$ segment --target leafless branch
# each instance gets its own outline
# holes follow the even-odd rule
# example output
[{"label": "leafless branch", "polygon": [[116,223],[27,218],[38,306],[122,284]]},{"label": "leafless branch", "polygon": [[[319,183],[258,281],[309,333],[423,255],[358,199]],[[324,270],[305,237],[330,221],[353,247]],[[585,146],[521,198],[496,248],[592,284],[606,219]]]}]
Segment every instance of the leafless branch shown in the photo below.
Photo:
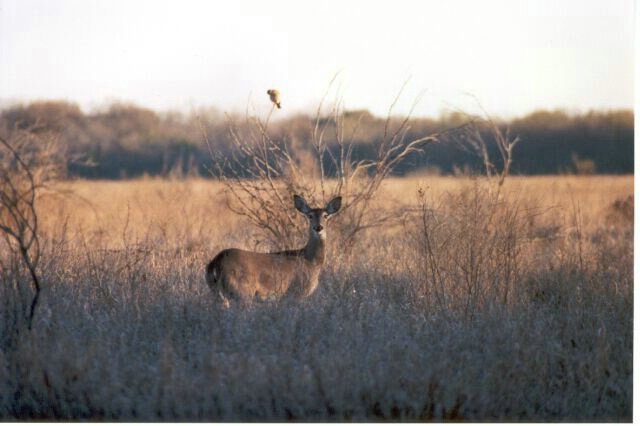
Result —
[{"label": "leafless branch", "polygon": [[397,120],[392,112],[407,83],[406,81],[390,106],[384,125],[383,139],[376,142],[373,158],[355,158],[354,145],[363,126],[364,113],[355,118],[347,117],[342,100],[337,94],[329,113],[324,113],[325,105],[336,79],[334,76],[317,109],[315,118],[308,135],[310,140],[297,144],[269,129],[269,118],[264,122],[254,116],[247,116],[242,124],[227,115],[228,130],[232,140],[232,150],[225,152],[215,150],[206,138],[216,175],[225,186],[230,210],[245,217],[260,230],[275,244],[283,244],[283,239],[302,238],[304,234],[291,210],[291,196],[296,192],[319,204],[339,193],[343,198],[343,206],[336,219],[340,230],[339,244],[349,252],[361,231],[390,222],[394,215],[373,211],[373,201],[381,185],[410,155],[423,152],[425,146],[439,141],[451,132],[459,131],[462,127],[434,133],[410,137],[411,116],[419,98],[414,103],[408,114]]},{"label": "leafless branch", "polygon": [[38,216],[36,205],[38,193],[61,175],[64,169],[62,158],[56,150],[56,138],[52,135],[37,135],[27,130],[15,130],[8,138],[0,137],[0,232],[5,235],[5,242],[9,253],[18,257],[28,272],[33,290],[33,296],[29,304],[26,316],[28,328],[31,329],[41,290],[41,281],[38,271],[38,267],[42,253],[39,237]]}]

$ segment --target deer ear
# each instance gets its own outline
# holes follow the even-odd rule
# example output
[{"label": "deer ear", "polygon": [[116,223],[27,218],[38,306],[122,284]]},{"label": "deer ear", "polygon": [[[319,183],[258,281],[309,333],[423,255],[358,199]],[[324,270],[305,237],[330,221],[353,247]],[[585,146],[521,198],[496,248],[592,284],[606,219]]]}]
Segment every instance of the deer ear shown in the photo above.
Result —
[{"label": "deer ear", "polygon": [[339,210],[341,206],[342,197],[338,196],[333,199],[326,205],[325,209],[328,214],[333,214],[339,211]]},{"label": "deer ear", "polygon": [[295,196],[294,194],[294,205],[296,209],[302,213],[306,214],[309,212],[310,208],[304,199],[300,196],[296,194]]}]

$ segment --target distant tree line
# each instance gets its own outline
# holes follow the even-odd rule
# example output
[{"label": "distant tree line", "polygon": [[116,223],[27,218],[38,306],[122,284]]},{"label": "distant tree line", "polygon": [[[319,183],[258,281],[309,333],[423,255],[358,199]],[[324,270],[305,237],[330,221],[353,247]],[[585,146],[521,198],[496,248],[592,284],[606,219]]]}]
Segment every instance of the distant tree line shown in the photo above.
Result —
[{"label": "distant tree line", "polygon": [[[188,114],[173,112],[160,113],[130,104],[113,104],[98,112],[84,113],[76,104],[60,101],[47,101],[7,107],[0,111],[0,133],[4,136],[16,129],[27,129],[33,132],[57,134],[71,161],[70,176],[100,179],[117,179],[137,177],[144,175],[161,176],[210,175],[208,167],[211,163],[209,148],[231,154],[233,145],[229,130],[229,119],[216,109],[204,109]],[[634,116],[631,110],[595,111],[584,114],[570,114],[564,111],[536,111],[526,116],[497,124],[520,138],[521,142],[514,151],[512,174],[592,173],[611,174],[633,174]],[[455,133],[439,143],[429,145],[423,154],[414,154],[395,170],[399,174],[431,172],[445,174],[481,170],[481,160],[457,143]],[[346,111],[342,121],[342,133],[353,138],[353,159],[371,158],[376,145],[384,136],[386,117],[377,117],[366,111]],[[281,120],[273,119],[269,127],[272,137],[299,151],[312,153],[313,149],[308,142],[316,124],[316,117],[300,115]],[[437,118],[414,118],[410,120],[407,138],[414,138],[460,125],[469,118],[454,112]],[[320,125],[327,124],[326,134],[336,133],[328,118],[326,123],[320,118]],[[231,117],[242,128],[243,117]],[[326,170],[331,174],[331,164],[326,164]],[[497,152],[490,152],[490,156],[498,157]],[[205,144],[205,133],[210,145]]]}]

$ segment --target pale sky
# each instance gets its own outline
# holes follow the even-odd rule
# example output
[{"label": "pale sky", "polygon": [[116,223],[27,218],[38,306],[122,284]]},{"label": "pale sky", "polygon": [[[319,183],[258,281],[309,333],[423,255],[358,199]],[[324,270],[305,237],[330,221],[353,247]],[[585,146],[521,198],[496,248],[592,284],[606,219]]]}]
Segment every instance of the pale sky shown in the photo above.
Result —
[{"label": "pale sky", "polygon": [[76,102],[87,112],[115,101],[130,102],[156,110],[189,110],[193,107],[216,107],[223,111],[244,111],[248,105],[259,110],[270,107],[266,90],[273,87],[282,91],[282,115],[314,110],[334,75],[346,109],[365,108],[384,116],[403,83],[409,80],[394,111],[403,115],[423,91],[413,116],[436,116],[449,107],[471,109],[469,93],[476,97],[489,113],[505,117],[524,115],[533,110],[562,108],[581,113],[590,109],[634,108],[634,0],[499,0],[277,1],[266,1],[10,0],[0,0],[0,106],[39,99],[63,99]]}]

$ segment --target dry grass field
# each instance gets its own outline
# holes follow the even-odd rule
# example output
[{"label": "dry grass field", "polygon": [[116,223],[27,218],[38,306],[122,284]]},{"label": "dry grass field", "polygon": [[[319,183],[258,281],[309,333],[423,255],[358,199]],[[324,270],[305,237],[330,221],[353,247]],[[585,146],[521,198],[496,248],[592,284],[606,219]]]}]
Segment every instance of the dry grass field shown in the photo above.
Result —
[{"label": "dry grass field", "polygon": [[[204,283],[204,266],[221,248],[268,249],[261,232],[227,210],[220,184],[203,180],[167,181],[159,180],[67,182],[41,196],[38,205],[44,252],[40,267],[44,287],[32,330],[17,337],[12,331],[19,318],[17,295],[10,282],[27,289],[28,280],[18,268],[3,268],[0,325],[0,420],[39,419],[141,421],[443,421],[632,421],[633,297],[633,197],[633,177],[510,177],[499,193],[482,179],[426,177],[387,180],[376,200],[376,214],[396,212],[399,219],[363,232],[350,253],[331,243],[317,292],[302,302],[285,301],[222,309]],[[328,240],[339,231],[329,225]]]}]

